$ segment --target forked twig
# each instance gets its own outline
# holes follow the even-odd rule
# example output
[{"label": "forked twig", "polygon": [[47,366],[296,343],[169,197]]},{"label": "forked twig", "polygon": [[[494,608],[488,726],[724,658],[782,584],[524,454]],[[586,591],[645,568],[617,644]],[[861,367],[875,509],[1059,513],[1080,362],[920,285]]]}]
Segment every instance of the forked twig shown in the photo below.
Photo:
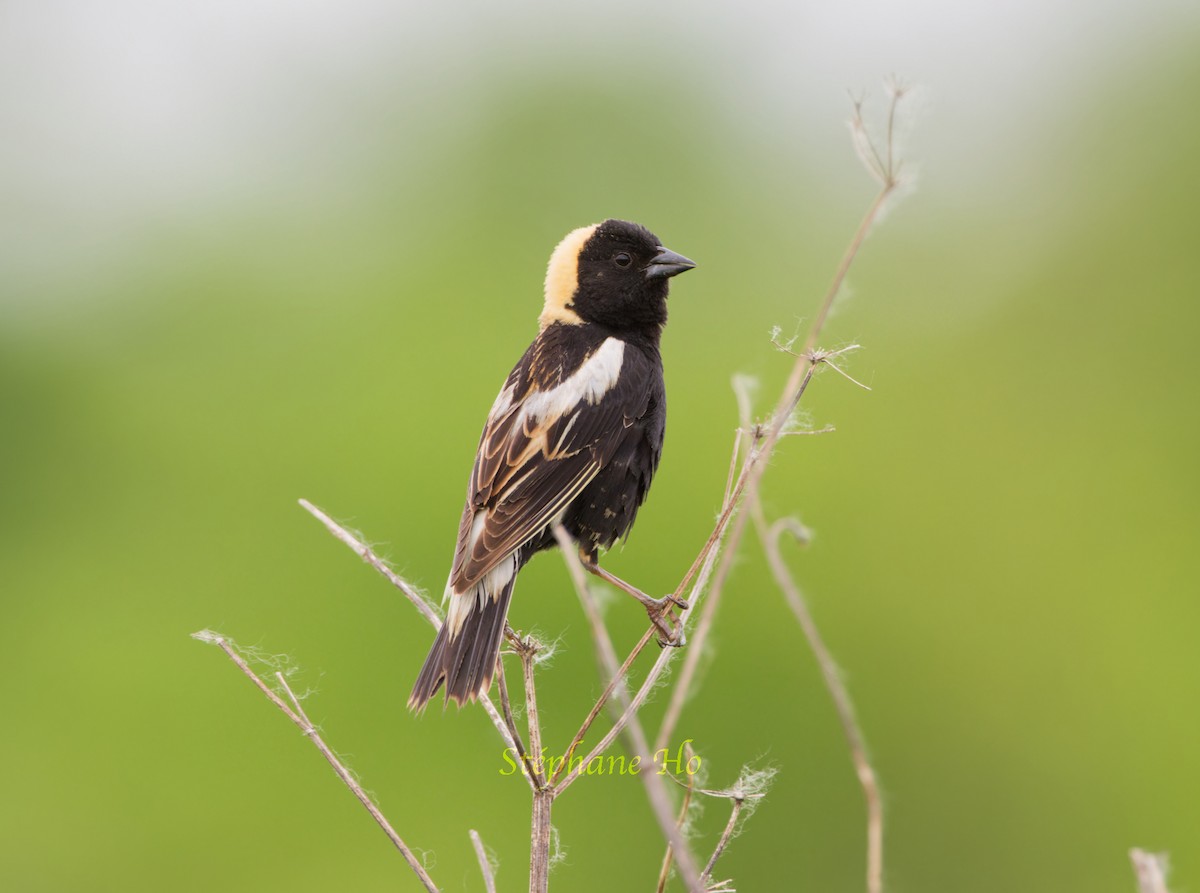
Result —
[{"label": "forked twig", "polygon": [[426,889],[432,893],[436,893],[438,889],[422,865],[353,776],[322,738],[303,710],[298,699],[280,672],[275,675],[292,703],[290,707],[260,678],[238,652],[234,643],[226,637],[209,630],[202,630],[191,635],[199,641],[218,646],[229,658],[259,689],[263,694],[293,722],[314,745],[331,766],[337,775],[366,809],[395,846]]}]

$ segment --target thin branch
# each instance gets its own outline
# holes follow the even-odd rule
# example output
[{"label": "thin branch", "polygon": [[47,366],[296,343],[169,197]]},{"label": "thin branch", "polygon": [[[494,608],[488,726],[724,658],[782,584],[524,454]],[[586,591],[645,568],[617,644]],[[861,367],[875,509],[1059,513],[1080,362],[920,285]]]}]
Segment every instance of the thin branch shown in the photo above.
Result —
[{"label": "thin branch", "polygon": [[780,519],[768,529],[760,510],[756,510],[755,519],[771,570],[802,630],[816,659],[826,687],[834,704],[863,793],[867,812],[867,893],[880,893],[882,889],[883,865],[883,819],[882,800],[875,772],[868,755],[861,728],[857,720],[851,698],[839,674],[836,663],[828,649],[795,581],[781,554],[779,540],[785,531],[796,533],[794,519]]},{"label": "thin branch", "polygon": [[538,647],[532,640],[523,641],[519,654],[523,670],[525,694],[525,707],[531,751],[534,761],[533,765],[537,790],[545,789],[546,785],[544,762],[540,759],[542,748],[540,721],[538,710],[534,674],[534,658]]},{"label": "thin branch", "polygon": [[536,791],[538,786],[535,770],[531,760],[531,755],[526,750],[512,711],[510,698],[503,667],[502,657],[497,655],[497,681],[505,724],[511,738],[519,750],[517,756],[521,759],[526,771],[526,777],[531,788]]},{"label": "thin branch", "polygon": [[722,834],[702,874],[702,881],[706,884],[711,878],[712,873],[718,860],[727,846],[737,825],[738,819],[744,806],[744,798],[734,798],[730,817]]},{"label": "thin branch", "polygon": [[706,893],[732,893],[730,879],[713,883],[711,877],[717,863],[737,831],[739,824],[746,820],[766,794],[776,773],[775,768],[753,769],[745,765],[731,788],[720,790],[695,788],[695,793],[710,797],[728,800],[732,805],[730,817],[701,875]]},{"label": "thin branch", "polygon": [[534,786],[531,814],[530,871],[530,893],[547,893],[550,857],[550,845],[552,833],[551,812],[555,791],[546,785],[545,764],[541,758],[542,750],[540,721],[537,702],[534,668],[538,645],[531,639],[519,641],[518,652],[522,665],[525,691],[525,707],[531,746],[533,754]]},{"label": "thin branch", "polygon": [[555,790],[547,784],[545,763],[542,757],[542,741],[536,691],[534,667],[538,644],[530,638],[518,641],[517,650],[522,665],[525,695],[525,708],[533,760],[531,765],[527,759],[526,764],[532,770],[533,794],[531,813],[530,867],[530,893],[547,893],[550,862],[550,849],[552,833],[551,812]]},{"label": "thin branch", "polygon": [[1137,880],[1139,893],[1169,893],[1166,881],[1167,869],[1167,858],[1165,854],[1150,853],[1139,848],[1130,849],[1130,858],[1132,862]]},{"label": "thin branch", "polygon": [[480,836],[477,831],[470,829],[469,834],[480,868],[484,880],[486,893],[496,893],[496,887],[493,869]]},{"label": "thin branch", "polygon": [[346,767],[323,740],[301,707],[298,699],[287,684],[282,674],[275,674],[294,707],[289,707],[253,670],[237,651],[235,643],[220,634],[207,630],[191,634],[193,638],[205,643],[217,645],[275,706],[279,708],[311,741],[332,767],[337,775],[361,803],[395,846],[426,889],[432,893],[436,893],[438,889],[422,865]]},{"label": "thin branch", "polygon": [[364,543],[340,525],[320,509],[306,499],[299,499],[299,504],[323,524],[332,535],[358,554],[361,559],[375,569],[391,582],[417,609],[435,629],[441,629],[442,617],[437,609],[418,589],[398,575]]},{"label": "thin branch", "polygon": [[820,361],[831,368],[853,384],[866,391],[872,391],[871,387],[859,381],[828,359],[824,359]]}]

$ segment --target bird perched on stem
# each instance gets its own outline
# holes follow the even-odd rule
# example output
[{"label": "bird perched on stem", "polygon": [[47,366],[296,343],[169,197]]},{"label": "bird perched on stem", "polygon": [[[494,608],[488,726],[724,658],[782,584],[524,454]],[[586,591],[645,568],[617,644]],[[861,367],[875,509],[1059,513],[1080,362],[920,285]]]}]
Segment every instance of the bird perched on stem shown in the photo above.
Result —
[{"label": "bird perched on stem", "polygon": [[676,600],[653,599],[598,567],[598,554],[627,533],[648,490],[661,455],[665,423],[665,394],[659,342],[666,319],[669,278],[694,267],[694,262],[663,247],[656,235],[638,224],[612,219],[568,233],[550,257],[538,335],[509,375],[487,416],[470,479],[446,594],[448,613],[409,696],[409,708],[421,710],[445,683],[446,697],[461,705],[487,692],[493,679],[516,574],[533,555],[556,544],[554,526],[560,523],[577,543],[585,568],[638,598],[669,641],[659,621]]}]

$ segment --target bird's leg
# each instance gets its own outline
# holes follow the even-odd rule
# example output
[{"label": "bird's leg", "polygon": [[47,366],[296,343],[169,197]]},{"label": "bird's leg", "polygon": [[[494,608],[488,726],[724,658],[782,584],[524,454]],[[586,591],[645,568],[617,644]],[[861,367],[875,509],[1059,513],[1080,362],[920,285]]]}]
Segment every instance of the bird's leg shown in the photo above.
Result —
[{"label": "bird's leg", "polygon": [[[673,608],[687,609],[689,603],[672,595],[667,595],[660,599],[652,598],[635,587],[599,566],[596,560],[596,555],[581,548],[580,553],[581,562],[587,571],[635,598],[645,607],[652,622],[659,632],[661,645],[679,646],[683,644],[682,630],[672,612]],[[673,630],[667,630],[661,622],[664,617],[670,617]]]}]

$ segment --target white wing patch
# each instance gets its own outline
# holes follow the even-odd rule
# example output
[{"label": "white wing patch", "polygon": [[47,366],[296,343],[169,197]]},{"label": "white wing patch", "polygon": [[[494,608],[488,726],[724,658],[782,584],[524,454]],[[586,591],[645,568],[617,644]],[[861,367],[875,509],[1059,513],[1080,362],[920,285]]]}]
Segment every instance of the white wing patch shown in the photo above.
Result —
[{"label": "white wing patch", "polygon": [[[538,464],[530,461],[540,451],[548,461],[556,461],[576,454],[580,450],[566,451],[566,443],[584,404],[596,405],[617,385],[624,362],[625,342],[610,336],[587,358],[573,374],[549,390],[530,392],[519,405],[514,402],[515,385],[505,386],[498,395],[489,414],[489,431],[485,433],[485,444],[494,442],[493,450],[506,450],[515,444],[522,447],[521,453],[506,459],[512,469],[520,471],[515,478],[504,483],[503,490],[510,494],[538,471]],[[460,593],[447,583],[446,596],[450,601],[447,621],[453,634],[457,634],[472,606],[482,606],[512,580],[516,572],[518,550],[514,550],[487,571],[473,586]],[[579,469],[569,482],[534,517],[521,519],[522,529],[527,525],[531,536],[560,518],[568,505],[599,474],[600,464],[592,460]],[[488,508],[479,508],[474,512],[460,548],[463,555],[473,555],[493,513]],[[548,440],[550,425],[565,419],[565,424],[552,447]],[[527,437],[523,443],[513,437]],[[494,438],[504,431],[501,441]]]},{"label": "white wing patch", "polygon": [[564,417],[584,401],[592,405],[597,404],[617,383],[623,363],[625,342],[610,336],[572,375],[551,390],[535,392],[527,396],[523,403],[522,412],[523,417],[535,421]]}]

